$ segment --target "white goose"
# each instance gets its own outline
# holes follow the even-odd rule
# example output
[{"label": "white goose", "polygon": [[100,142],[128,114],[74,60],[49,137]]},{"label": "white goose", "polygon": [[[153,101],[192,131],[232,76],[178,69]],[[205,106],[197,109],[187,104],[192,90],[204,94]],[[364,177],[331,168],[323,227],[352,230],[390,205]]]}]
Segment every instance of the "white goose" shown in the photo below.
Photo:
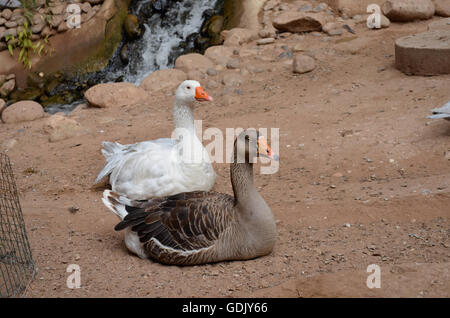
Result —
[{"label": "white goose", "polygon": [[[212,99],[203,89],[197,81],[187,80],[180,84],[176,92],[173,111],[175,130],[182,133],[181,137],[176,139],[164,138],[127,145],[122,145],[116,142],[103,142],[102,152],[106,159],[107,163],[97,177],[95,184],[107,175],[113,191],[132,200],[144,200],[154,197],[167,196],[183,192],[198,191],[208,191],[212,189],[216,177],[208,153],[195,133],[193,111],[192,109],[195,101],[211,101]],[[196,161],[186,160],[187,153]]]}]

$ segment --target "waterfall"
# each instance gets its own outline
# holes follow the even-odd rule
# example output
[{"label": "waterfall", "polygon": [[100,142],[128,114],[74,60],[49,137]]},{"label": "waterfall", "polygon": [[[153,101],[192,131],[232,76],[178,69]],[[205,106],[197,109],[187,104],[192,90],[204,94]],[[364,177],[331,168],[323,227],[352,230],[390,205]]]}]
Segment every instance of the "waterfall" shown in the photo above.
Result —
[{"label": "waterfall", "polygon": [[[174,64],[176,58],[193,48],[191,35],[199,32],[205,18],[205,11],[217,12],[223,0],[165,0],[167,7],[161,12],[156,12],[152,8],[152,0],[137,0],[132,2],[129,11],[139,17],[145,29],[143,36],[139,39],[128,43],[132,48],[128,50],[129,62],[126,66],[120,59],[120,47],[114,54],[106,68],[98,72],[87,74],[72,79],[68,79],[56,89],[54,93],[61,94],[71,91],[73,95],[79,96],[76,101],[69,104],[55,104],[46,106],[45,111],[52,114],[60,111],[68,113],[85,100],[81,97],[85,89],[99,83],[122,81],[134,83],[138,86],[145,77],[157,70],[171,68]],[[81,83],[86,83],[85,87],[80,91]]]},{"label": "waterfall", "polygon": [[[169,68],[173,66],[175,58],[184,52],[180,45],[187,40],[188,36],[199,31],[203,21],[203,13],[207,10],[211,10],[215,8],[217,0],[181,0],[172,4],[163,14],[155,13],[148,20],[144,22],[145,32],[143,36],[139,41],[137,52],[134,52],[133,57],[128,65],[122,69],[114,72],[123,76],[124,81],[131,82],[138,84],[147,76],[151,73],[156,70]],[[142,0],[133,11],[138,17],[141,10],[147,5],[151,5],[152,0]]]}]

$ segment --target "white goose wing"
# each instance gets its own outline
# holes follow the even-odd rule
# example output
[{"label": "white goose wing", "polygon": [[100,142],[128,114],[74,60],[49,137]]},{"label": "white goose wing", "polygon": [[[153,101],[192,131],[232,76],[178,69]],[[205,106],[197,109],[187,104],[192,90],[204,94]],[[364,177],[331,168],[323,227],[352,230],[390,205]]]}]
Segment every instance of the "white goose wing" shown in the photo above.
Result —
[{"label": "white goose wing", "polygon": [[122,162],[131,155],[138,152],[144,152],[148,149],[151,149],[155,147],[155,144],[162,146],[163,148],[167,147],[168,148],[175,146],[175,141],[171,139],[167,138],[162,138],[157,140],[141,142],[133,144],[123,145],[119,143],[115,142],[108,142],[106,141],[102,142],[103,149],[101,151],[106,159],[107,163],[98,175],[95,181],[96,184],[103,178],[111,174],[120,164]]},{"label": "white goose wing", "polygon": [[[114,145],[116,152],[105,156],[107,159],[107,164],[99,176],[109,174],[109,181],[112,187],[112,190],[126,196],[132,200],[144,200],[153,197],[157,197],[170,195],[182,192],[201,190],[207,191],[211,189],[215,180],[215,174],[211,164],[207,162],[203,162],[192,165],[186,165],[180,159],[178,142],[168,138],[162,138],[152,141],[148,141],[130,145],[120,146]],[[202,145],[197,151],[203,151]]]}]

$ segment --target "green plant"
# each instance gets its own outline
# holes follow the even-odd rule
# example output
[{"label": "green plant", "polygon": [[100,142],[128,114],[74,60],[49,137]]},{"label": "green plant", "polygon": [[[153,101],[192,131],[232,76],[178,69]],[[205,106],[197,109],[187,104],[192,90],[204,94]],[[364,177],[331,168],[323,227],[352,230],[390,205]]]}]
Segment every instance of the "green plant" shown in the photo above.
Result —
[{"label": "green plant", "polygon": [[[19,62],[23,63],[23,65],[31,69],[32,65],[31,58],[32,52],[37,53],[40,57],[45,48],[45,44],[48,44],[48,35],[43,40],[44,44],[39,41],[37,43],[33,43],[31,39],[32,33],[27,21],[25,21],[22,28],[18,34],[16,39],[13,35],[9,35],[5,38],[8,43],[8,49],[11,55],[14,56],[14,48],[20,48],[18,59]],[[44,51],[47,52],[48,50]]]},{"label": "green plant", "polygon": [[[17,38],[12,35],[8,35],[5,39],[8,44],[8,49],[11,55],[14,56],[14,49],[18,48],[19,52],[18,61],[22,63],[25,67],[32,68],[32,64],[31,57],[33,52],[39,54],[37,55],[42,56],[42,53],[47,53],[50,51],[46,48],[48,44],[48,34],[43,40],[43,44],[40,40],[36,43],[32,43],[32,32],[29,26],[33,23],[33,15],[32,10],[35,10],[37,6],[36,0],[21,0],[22,5],[24,9],[24,14],[25,20],[19,32],[18,30]],[[46,0],[45,5],[48,6],[48,0]]]}]

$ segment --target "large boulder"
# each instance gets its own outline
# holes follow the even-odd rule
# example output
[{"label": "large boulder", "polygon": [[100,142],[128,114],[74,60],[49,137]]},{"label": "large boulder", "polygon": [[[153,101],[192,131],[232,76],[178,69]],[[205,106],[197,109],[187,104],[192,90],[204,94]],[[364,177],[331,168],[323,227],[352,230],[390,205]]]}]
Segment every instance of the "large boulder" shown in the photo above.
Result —
[{"label": "large boulder", "polygon": [[450,30],[437,30],[406,36],[395,41],[395,64],[396,68],[409,75],[429,75],[450,74]]},{"label": "large boulder", "polygon": [[215,67],[211,60],[204,56],[200,54],[196,53],[189,53],[191,54],[182,55],[177,58],[175,62],[175,69],[178,69],[186,73],[195,70],[205,73],[210,68]]},{"label": "large boulder", "polygon": [[435,12],[435,8],[433,2],[430,0],[388,0],[382,5],[382,9],[384,14],[390,21],[399,22],[407,22],[417,20],[424,20],[429,19],[433,16]]},{"label": "large boulder", "polygon": [[99,84],[92,87],[85,92],[85,96],[91,106],[103,108],[118,107],[135,104],[144,103],[148,97],[148,95],[144,89],[137,87],[133,84],[129,83],[107,83],[103,84]]},{"label": "large boulder", "polygon": [[448,0],[433,0],[435,7],[435,14],[439,16],[448,17],[450,17],[450,1]]},{"label": "large boulder", "polygon": [[31,121],[35,120],[44,116],[44,112],[43,108],[39,103],[32,101],[21,101],[11,105],[4,110],[1,115],[3,122],[8,123],[15,123],[27,121]]},{"label": "large boulder", "polygon": [[181,82],[187,79],[187,74],[180,70],[176,69],[168,69],[164,70],[159,70],[152,73],[144,79],[141,83],[139,87],[149,92],[153,92],[165,89],[170,90],[175,90]]},{"label": "large boulder", "polygon": [[328,16],[322,13],[307,13],[292,11],[288,11],[283,13],[276,17],[273,21],[273,25],[278,31],[285,32],[290,32],[295,33],[304,32],[321,31],[323,26],[328,22],[329,18]]}]

